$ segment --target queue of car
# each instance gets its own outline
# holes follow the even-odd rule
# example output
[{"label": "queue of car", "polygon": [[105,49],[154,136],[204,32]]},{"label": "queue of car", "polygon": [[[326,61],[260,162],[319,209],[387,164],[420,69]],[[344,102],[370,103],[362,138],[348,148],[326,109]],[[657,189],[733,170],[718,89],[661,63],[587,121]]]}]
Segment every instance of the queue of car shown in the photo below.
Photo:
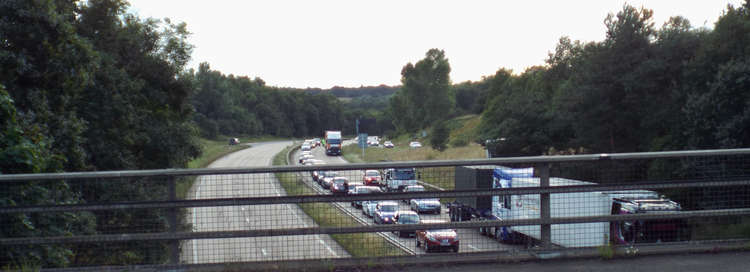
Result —
[{"label": "queue of car", "polygon": [[[419,213],[429,213],[441,214],[441,204],[437,198],[427,198],[425,199],[408,199],[410,210],[399,210],[399,202],[392,200],[375,200],[351,201],[351,206],[361,209],[363,214],[372,219],[374,224],[407,224],[430,223],[446,223],[442,221],[420,219]],[[383,179],[380,170],[370,169],[363,171],[362,180],[351,181],[347,178],[340,175],[337,171],[323,170],[316,170],[311,172],[312,178],[323,188],[329,190],[333,195],[356,194],[373,194],[382,193]],[[459,240],[456,231],[451,229],[428,230],[424,229],[393,231],[399,237],[415,237],[416,246],[424,248],[425,252],[446,249],[458,252],[459,248]],[[311,150],[321,144],[314,139],[305,141],[299,156],[299,163],[305,165],[319,165],[326,163],[321,160],[316,160]],[[424,187],[420,185],[412,185],[404,188],[403,192],[416,192],[425,191]],[[384,143],[385,148],[390,146]]]}]

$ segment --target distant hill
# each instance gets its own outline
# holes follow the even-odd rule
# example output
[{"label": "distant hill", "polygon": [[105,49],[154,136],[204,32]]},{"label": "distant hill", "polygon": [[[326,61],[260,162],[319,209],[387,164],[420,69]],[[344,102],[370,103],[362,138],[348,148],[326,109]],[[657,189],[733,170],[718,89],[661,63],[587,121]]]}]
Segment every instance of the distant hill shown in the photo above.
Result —
[{"label": "distant hill", "polygon": [[354,88],[351,88],[335,86],[329,89],[312,88],[304,89],[303,91],[310,94],[329,93],[337,97],[342,98],[352,98],[366,96],[376,97],[389,96],[396,92],[401,86],[394,86],[380,85],[378,86],[370,86]]}]

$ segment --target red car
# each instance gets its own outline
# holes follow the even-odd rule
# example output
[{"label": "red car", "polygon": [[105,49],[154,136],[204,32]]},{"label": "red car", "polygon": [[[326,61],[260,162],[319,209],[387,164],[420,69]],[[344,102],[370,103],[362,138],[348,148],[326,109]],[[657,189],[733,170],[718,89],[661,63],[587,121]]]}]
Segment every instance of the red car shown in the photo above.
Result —
[{"label": "red car", "polygon": [[[428,230],[416,230],[416,247],[423,247],[426,253],[434,250],[440,250],[449,249],[455,252],[459,252],[459,239],[456,230],[452,229],[432,229]],[[447,223],[443,220],[423,220],[420,222],[428,224],[433,223]]]},{"label": "red car", "polygon": [[382,178],[379,171],[377,170],[366,170],[363,179],[363,183],[367,186],[379,186]]}]

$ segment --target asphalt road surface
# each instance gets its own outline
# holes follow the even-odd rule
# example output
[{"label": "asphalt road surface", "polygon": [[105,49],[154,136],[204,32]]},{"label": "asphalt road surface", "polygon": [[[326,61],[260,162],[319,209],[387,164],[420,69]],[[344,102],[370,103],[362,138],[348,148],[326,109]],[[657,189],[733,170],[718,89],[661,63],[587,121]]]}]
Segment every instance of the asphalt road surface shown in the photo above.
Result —
[{"label": "asphalt road surface", "polygon": [[[480,235],[477,229],[458,229],[457,233],[460,240],[460,247],[459,252],[499,251],[521,249],[524,247],[517,245],[511,245],[500,243],[489,237]],[[402,247],[408,248],[416,254],[425,254],[424,250],[416,247],[415,238],[410,238],[404,237],[400,238],[396,235],[391,233],[382,233],[382,235],[387,235],[391,241],[397,242]],[[324,147],[315,147],[312,152],[316,159],[322,160],[329,164],[343,164],[349,163],[340,156],[326,156]],[[351,206],[349,202],[341,202],[340,206],[346,209],[350,215],[354,215],[362,222],[367,222],[367,224],[374,224],[373,219],[364,215],[360,209]],[[364,173],[358,169],[353,171],[336,171],[342,176],[349,178],[350,181],[362,181]],[[420,219],[439,219],[449,222],[450,220],[447,208],[443,205],[441,214],[437,215],[433,214],[420,214]],[[313,185],[320,193],[331,194],[328,190],[322,188],[308,175],[306,179],[308,183]],[[399,210],[410,210],[409,204],[398,200],[399,206]],[[299,150],[293,154],[293,158],[298,158]]]},{"label": "asphalt road surface", "polygon": [[[182,245],[181,262],[186,263],[210,263],[299,259],[312,259],[349,257],[349,254],[327,235],[308,235],[304,236],[290,236],[222,239],[204,239],[185,241]],[[316,226],[315,222],[294,204],[260,205],[188,208],[187,217],[195,232],[310,227]],[[243,197],[281,196],[286,194],[273,174],[266,173],[262,174],[220,175],[199,176],[187,198],[201,199]],[[291,144],[291,140],[278,142],[253,143],[251,148],[232,153],[212,163],[208,168],[231,167],[270,166],[273,156]]]}]

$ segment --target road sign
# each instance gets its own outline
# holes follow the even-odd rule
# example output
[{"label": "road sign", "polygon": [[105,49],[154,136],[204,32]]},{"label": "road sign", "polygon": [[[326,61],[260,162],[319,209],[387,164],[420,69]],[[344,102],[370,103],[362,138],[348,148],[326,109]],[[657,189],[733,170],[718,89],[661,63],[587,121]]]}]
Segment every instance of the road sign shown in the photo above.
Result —
[{"label": "road sign", "polygon": [[368,135],[367,133],[360,133],[358,136],[358,143],[359,147],[364,149],[365,148],[367,147],[367,143]]}]

